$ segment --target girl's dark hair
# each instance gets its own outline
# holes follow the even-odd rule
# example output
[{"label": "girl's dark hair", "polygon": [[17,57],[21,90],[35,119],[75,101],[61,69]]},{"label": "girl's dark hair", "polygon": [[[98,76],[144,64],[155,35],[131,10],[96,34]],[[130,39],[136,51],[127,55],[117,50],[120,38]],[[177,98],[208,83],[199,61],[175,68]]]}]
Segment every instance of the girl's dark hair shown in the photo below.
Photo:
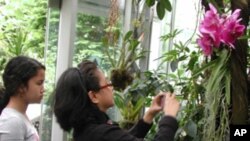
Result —
[{"label": "girl's dark hair", "polygon": [[28,57],[22,56],[19,56],[12,58],[7,64],[4,70],[3,77],[2,75],[3,81],[3,85],[5,85],[1,88],[0,89],[0,114],[2,111],[8,103],[10,98],[11,97],[16,94],[19,88],[24,86],[25,87],[29,86],[27,84],[30,79],[36,75],[38,70],[40,69],[44,69],[45,71],[45,66],[36,60]]},{"label": "girl's dark hair", "polygon": [[78,68],[70,68],[65,71],[60,77],[57,83],[56,88],[54,94],[54,111],[57,121],[60,125],[65,131],[69,131],[73,128],[74,130],[78,130],[84,127],[84,125],[90,122],[98,122],[99,110],[95,104],[93,104],[88,96],[89,90],[96,91],[100,90],[99,81],[97,74],[97,66],[94,62],[88,61],[82,61],[78,66]]}]

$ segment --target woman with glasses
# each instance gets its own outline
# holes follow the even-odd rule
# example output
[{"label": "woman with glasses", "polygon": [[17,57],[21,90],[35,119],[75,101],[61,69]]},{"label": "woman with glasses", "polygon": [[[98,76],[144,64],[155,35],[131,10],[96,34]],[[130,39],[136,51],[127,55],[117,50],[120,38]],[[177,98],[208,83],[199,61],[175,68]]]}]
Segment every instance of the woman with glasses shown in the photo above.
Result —
[{"label": "woman with glasses", "polygon": [[[96,64],[90,61],[84,61],[79,64],[77,68],[68,68],[60,77],[56,86],[54,98],[54,110],[56,118],[62,129],[69,132],[73,129],[73,135],[74,141],[84,141],[82,140],[91,141],[142,141],[151,127],[154,116],[162,110],[164,114],[159,124],[159,129],[153,141],[168,141],[173,140],[178,126],[175,116],[176,117],[179,107],[179,102],[175,99],[175,95],[167,93],[161,93],[154,98],[150,107],[144,115],[142,119],[130,130],[126,131],[111,122],[106,114],[107,110],[114,105],[112,84],[107,81],[102,71],[98,68]],[[161,106],[161,100],[163,95],[165,96],[164,103],[164,107]]]}]

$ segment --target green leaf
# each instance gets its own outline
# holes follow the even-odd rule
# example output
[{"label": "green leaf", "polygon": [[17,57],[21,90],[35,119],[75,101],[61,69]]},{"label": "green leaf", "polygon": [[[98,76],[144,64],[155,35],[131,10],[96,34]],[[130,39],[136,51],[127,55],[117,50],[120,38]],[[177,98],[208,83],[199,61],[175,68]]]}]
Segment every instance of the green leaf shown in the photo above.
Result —
[{"label": "green leaf", "polygon": [[197,70],[193,73],[192,78],[195,78],[197,76],[203,71],[211,67],[216,63],[218,62],[218,60],[214,60],[206,64],[201,68]]},{"label": "green leaf", "polygon": [[195,65],[196,64],[198,60],[198,56],[192,54],[190,59],[188,63],[188,69],[193,70]]},{"label": "green leaf", "polygon": [[184,55],[180,57],[179,56],[178,61],[183,61],[187,59],[188,57]]},{"label": "green leaf", "polygon": [[227,71],[227,75],[225,77],[225,90],[226,102],[229,106],[230,102],[230,96],[231,92],[230,94],[231,79],[231,76]]},{"label": "green leaf", "polygon": [[122,96],[118,94],[115,94],[114,96],[114,100],[117,107],[118,107],[122,112],[125,107],[126,109],[125,103],[124,105],[124,100]]},{"label": "green leaf", "polygon": [[159,2],[162,2],[163,6],[164,4],[165,9],[169,11],[170,13],[172,11],[172,7],[170,1],[168,0],[162,0]]},{"label": "green leaf", "polygon": [[133,117],[139,113],[143,106],[145,101],[145,98],[144,97],[140,97],[140,98],[136,103],[136,104],[133,108],[133,110],[131,114]]},{"label": "green leaf", "polygon": [[187,47],[185,47],[184,50],[189,53],[190,51],[191,50]]},{"label": "green leaf", "polygon": [[195,122],[191,120],[189,120],[186,126],[186,131],[188,135],[194,138],[196,136],[197,132],[197,126]]},{"label": "green leaf", "polygon": [[102,40],[103,45],[106,47],[108,47],[109,43],[108,45],[108,38],[107,37],[103,37]]},{"label": "green leaf", "polygon": [[133,31],[128,31],[125,36],[124,39],[124,41],[126,41],[130,38],[133,33]]},{"label": "green leaf", "polygon": [[130,43],[129,50],[134,51],[135,51],[136,47],[140,44],[140,42],[136,40],[132,40]]},{"label": "green leaf", "polygon": [[169,77],[175,79],[177,79],[177,76],[174,74],[168,74]]},{"label": "green leaf", "polygon": [[171,50],[165,54],[166,56],[169,55],[176,56],[180,53],[176,50]]},{"label": "green leaf", "polygon": [[172,33],[169,33],[160,37],[162,41],[167,41],[168,39],[176,37],[176,36],[182,32],[182,30],[175,29]]},{"label": "green leaf", "polygon": [[156,9],[157,11],[158,18],[162,20],[165,14],[165,9],[164,5],[160,2],[158,2],[157,5]]},{"label": "green leaf", "polygon": [[178,65],[179,61],[171,61],[170,63],[170,67],[172,72],[176,72],[175,71],[178,67]]},{"label": "green leaf", "polygon": [[155,4],[155,0],[146,0],[146,4],[150,7],[154,5]]}]

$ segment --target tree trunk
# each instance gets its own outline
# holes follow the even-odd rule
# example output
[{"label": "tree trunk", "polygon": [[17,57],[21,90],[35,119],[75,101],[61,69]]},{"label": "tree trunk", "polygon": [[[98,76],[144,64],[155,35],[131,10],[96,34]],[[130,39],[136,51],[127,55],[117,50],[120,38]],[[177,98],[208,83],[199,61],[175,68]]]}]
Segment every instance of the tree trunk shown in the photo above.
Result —
[{"label": "tree trunk", "polygon": [[[248,91],[247,68],[247,52],[248,44],[247,39],[237,40],[235,46],[235,50],[232,51],[231,60],[231,71],[232,81],[231,85],[232,105],[232,111],[231,124],[247,124],[248,114],[248,99],[247,97]],[[240,16],[242,19],[241,23],[245,25],[247,28],[249,20],[249,16],[248,1],[246,0],[231,0],[231,2],[232,10],[239,9],[241,9],[241,14]]]}]

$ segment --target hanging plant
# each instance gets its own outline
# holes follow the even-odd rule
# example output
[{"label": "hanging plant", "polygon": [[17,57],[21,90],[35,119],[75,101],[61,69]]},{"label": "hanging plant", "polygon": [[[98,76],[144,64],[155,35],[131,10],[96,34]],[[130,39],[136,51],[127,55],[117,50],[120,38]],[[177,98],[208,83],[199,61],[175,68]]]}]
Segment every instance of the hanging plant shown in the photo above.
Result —
[{"label": "hanging plant", "polygon": [[[140,42],[137,40],[133,38],[133,33],[132,31],[128,31],[122,40],[122,44],[121,47],[115,47],[117,48],[112,50],[114,50],[113,55],[118,56],[116,61],[116,57],[112,58],[111,53],[107,50],[106,49],[106,53],[111,63],[112,68],[111,73],[111,80],[113,85],[116,90],[124,90],[127,86],[131,84],[134,78],[133,66],[136,60],[137,60],[143,57],[143,53],[140,49],[139,46]],[[108,44],[108,39],[104,40],[104,44],[106,41],[106,47]]]},{"label": "hanging plant", "polygon": [[141,21],[139,20],[134,20],[137,22],[134,22],[133,27],[134,29],[129,31],[124,34],[121,34],[119,27],[119,21],[118,23],[119,16],[119,12],[118,1],[116,0],[112,0],[111,2],[111,6],[108,23],[108,26],[106,30],[106,35],[103,39],[104,48],[104,52],[108,59],[111,65],[111,71],[110,78],[112,82],[114,89],[120,91],[124,90],[127,86],[131,84],[134,78],[135,74],[134,68],[135,64],[136,63],[134,62],[143,57],[143,52],[139,46],[140,42],[140,39],[136,35],[138,34],[136,29],[141,26]]},{"label": "hanging plant", "polygon": [[[110,77],[115,90],[121,91],[125,89],[129,85],[131,84],[136,74],[135,73],[139,70],[135,62],[144,57],[145,50],[144,52],[139,44],[143,40],[144,32],[142,28],[143,22],[147,20],[143,19],[145,13],[145,9],[152,7],[156,4],[156,8],[157,14],[159,19],[163,19],[165,15],[165,11],[172,11],[171,3],[167,0],[143,0],[133,1],[132,4],[136,11],[132,14],[136,17],[132,21],[132,29],[124,34],[122,34],[119,29],[119,7],[118,0],[111,0],[110,12],[109,15],[108,26],[106,30],[107,35],[103,38],[104,48],[104,52],[108,59],[111,65],[111,73]],[[141,11],[139,9],[141,5],[143,7]]]},{"label": "hanging plant", "polygon": [[211,4],[209,4],[210,10],[207,11],[199,27],[200,37],[197,41],[203,52],[206,57],[210,58],[211,64],[212,64],[208,71],[210,74],[206,84],[205,83],[206,90],[205,97],[206,95],[205,114],[205,120],[204,133],[203,140],[218,141],[225,140],[227,135],[229,134],[229,112],[231,91],[230,88],[231,83],[230,62],[230,58],[231,52],[234,48],[234,44],[238,37],[242,36],[244,33],[245,26],[240,24],[241,19],[238,19],[241,10],[237,9],[229,16],[223,15],[219,15],[216,8]]}]

